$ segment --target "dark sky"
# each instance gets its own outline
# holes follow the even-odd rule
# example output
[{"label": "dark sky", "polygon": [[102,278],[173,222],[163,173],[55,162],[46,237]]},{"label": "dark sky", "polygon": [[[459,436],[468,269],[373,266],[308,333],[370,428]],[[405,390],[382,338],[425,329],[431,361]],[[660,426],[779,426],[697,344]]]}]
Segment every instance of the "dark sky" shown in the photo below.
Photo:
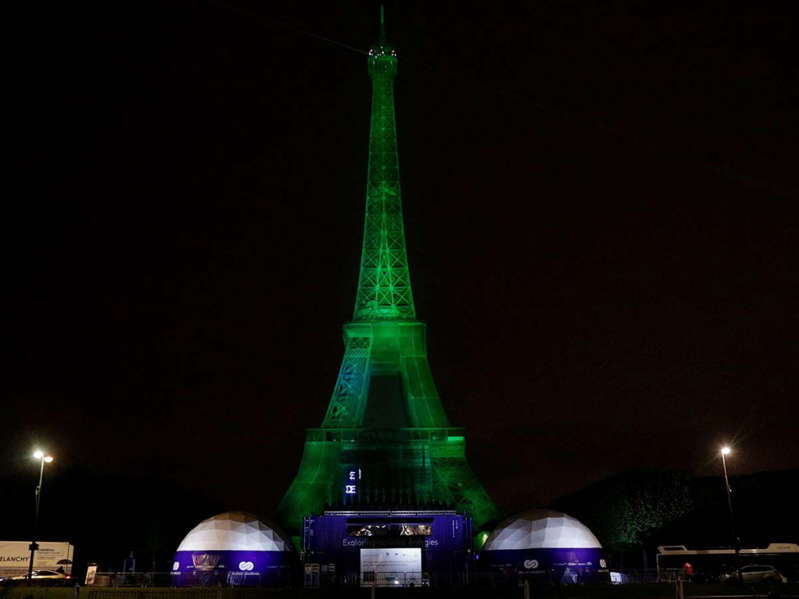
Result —
[{"label": "dark sky", "polygon": [[[407,238],[418,315],[429,324],[430,361],[449,420],[468,429],[468,453],[475,469],[502,509],[540,505],[613,473],[634,467],[677,468],[699,476],[719,473],[715,452],[724,439],[736,445],[730,468],[742,473],[798,467],[799,290],[796,159],[799,122],[795,23],[784,16],[726,14],[726,2],[697,2],[692,12],[663,18],[649,2],[533,2],[523,11],[503,12],[494,4],[449,4],[449,14],[430,14],[433,2],[388,3],[388,31],[401,56],[396,95]],[[299,466],[305,427],[321,425],[343,351],[340,326],[351,316],[360,250],[371,88],[364,56],[311,34],[365,50],[376,36],[376,4],[364,2],[318,11],[310,4],[214,1],[20,4],[6,15],[14,30],[5,89],[12,165],[4,196],[4,426],[0,475],[20,476],[32,468],[27,454],[39,442],[56,454],[55,471],[75,465],[120,474],[154,473],[231,507],[270,512]]]}]

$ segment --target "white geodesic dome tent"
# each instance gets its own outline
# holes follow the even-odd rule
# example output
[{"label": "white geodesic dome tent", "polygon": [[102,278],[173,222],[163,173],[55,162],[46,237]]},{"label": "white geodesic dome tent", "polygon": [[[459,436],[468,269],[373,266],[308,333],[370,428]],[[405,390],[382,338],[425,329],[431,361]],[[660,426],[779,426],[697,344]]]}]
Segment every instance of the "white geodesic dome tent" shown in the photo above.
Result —
[{"label": "white geodesic dome tent", "polygon": [[177,549],[178,552],[189,551],[287,551],[291,550],[291,545],[282,539],[280,535],[253,515],[245,512],[226,512],[207,519],[201,522],[187,534]]},{"label": "white geodesic dome tent", "polygon": [[530,549],[601,549],[601,544],[591,530],[576,519],[563,513],[550,510],[539,509],[522,513],[509,518],[498,525],[489,536],[483,546],[483,551],[525,550]]}]

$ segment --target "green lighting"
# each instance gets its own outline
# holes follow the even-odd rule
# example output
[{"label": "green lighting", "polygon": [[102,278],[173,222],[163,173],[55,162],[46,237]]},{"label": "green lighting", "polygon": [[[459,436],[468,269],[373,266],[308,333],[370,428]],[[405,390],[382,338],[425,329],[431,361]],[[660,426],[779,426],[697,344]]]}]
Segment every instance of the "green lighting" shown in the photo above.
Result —
[{"label": "green lighting", "polygon": [[[290,534],[302,531],[302,517],[321,512],[325,505],[349,505],[366,506],[446,504],[472,515],[476,527],[497,517],[497,509],[466,461],[463,429],[450,426],[436,388],[427,358],[426,325],[416,320],[407,256],[402,210],[393,89],[398,61],[396,50],[387,42],[382,24],[380,38],[368,53],[368,71],[372,81],[372,97],[363,243],[353,320],[343,326],[344,355],[322,428],[309,429],[298,473],[278,507],[278,516]],[[345,474],[355,469],[363,473],[355,487],[345,485]]]},{"label": "green lighting", "polygon": [[490,533],[487,531],[480,531],[474,538],[473,547],[475,551],[481,551],[485,544],[488,538]]},{"label": "green lighting", "polygon": [[397,71],[397,57],[391,47],[383,41],[370,51],[369,70],[373,85],[364,231],[360,269],[353,321],[415,320],[415,313],[407,257],[402,211],[399,168],[393,94],[393,81]]}]

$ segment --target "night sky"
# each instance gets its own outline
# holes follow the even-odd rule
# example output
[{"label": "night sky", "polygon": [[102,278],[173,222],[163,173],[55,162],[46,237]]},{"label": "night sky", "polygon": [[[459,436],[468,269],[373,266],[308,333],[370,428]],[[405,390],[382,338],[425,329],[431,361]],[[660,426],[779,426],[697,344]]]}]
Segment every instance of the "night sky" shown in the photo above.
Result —
[{"label": "night sky", "polygon": [[[799,356],[798,193],[799,75],[793,53],[799,32],[790,18],[770,15],[728,16],[725,2],[696,2],[692,12],[663,18],[650,2],[553,2],[505,13],[494,4],[434,3],[451,12],[430,15],[434,2],[387,3],[388,34],[400,56],[396,101],[407,240],[417,313],[429,326],[429,357],[439,392],[452,424],[466,426],[469,460],[502,510],[538,506],[629,468],[674,468],[696,476],[717,475],[719,443],[732,442],[731,468],[736,474],[799,467]],[[371,87],[363,51],[376,37],[377,3],[359,2],[325,9],[241,0],[201,2],[21,3],[6,12],[12,27],[5,114],[11,160],[4,195],[3,437],[0,476],[34,479],[30,451],[38,443],[56,454],[52,475],[76,466],[117,476],[151,475],[233,508],[270,513],[299,467],[305,428],[321,425],[343,352],[340,326],[352,316],[362,234]]]}]

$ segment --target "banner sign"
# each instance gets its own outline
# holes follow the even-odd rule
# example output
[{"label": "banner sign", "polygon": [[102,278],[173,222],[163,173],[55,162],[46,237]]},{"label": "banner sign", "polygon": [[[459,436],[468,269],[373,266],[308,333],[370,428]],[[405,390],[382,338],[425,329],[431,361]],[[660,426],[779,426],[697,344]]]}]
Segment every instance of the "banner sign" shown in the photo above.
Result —
[{"label": "banner sign", "polygon": [[[74,548],[69,542],[38,542],[39,549],[35,552],[33,568],[37,569],[60,570],[69,575],[72,569]],[[30,541],[0,541],[0,571],[4,576],[26,573],[30,559]]]},{"label": "banner sign", "polygon": [[97,569],[97,564],[92,564],[87,567],[87,569],[85,581],[85,585],[91,585],[95,584]]}]

